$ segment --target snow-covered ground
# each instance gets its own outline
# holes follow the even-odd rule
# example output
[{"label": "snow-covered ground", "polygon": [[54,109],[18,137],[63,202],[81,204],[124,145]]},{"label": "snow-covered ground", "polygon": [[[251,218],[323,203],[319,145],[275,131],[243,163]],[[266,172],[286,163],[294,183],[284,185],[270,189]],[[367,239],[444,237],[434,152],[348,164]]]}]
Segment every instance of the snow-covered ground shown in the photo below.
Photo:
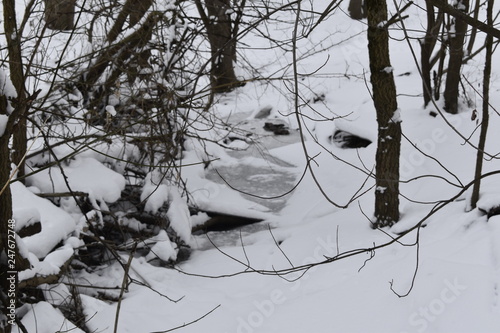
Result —
[{"label": "snow-covered ground", "polygon": [[[373,230],[368,219],[373,215],[374,197],[373,180],[369,175],[374,165],[375,143],[361,149],[340,149],[328,139],[336,129],[347,130],[372,140],[376,138],[375,112],[370,97],[365,22],[353,21],[341,10],[324,21],[308,38],[299,42],[300,72],[315,74],[301,76],[299,91],[305,101],[324,94],[324,100],[300,107],[303,132],[299,133],[289,81],[252,82],[219,98],[211,112],[254,134],[253,141],[235,140],[232,145],[243,150],[235,152],[210,143],[202,151],[195,141],[187,141],[181,174],[199,208],[262,218],[263,222],[236,230],[189,236],[184,223],[197,224],[198,217],[188,218],[178,191],[166,186],[159,188],[149,202],[151,209],[170,200],[177,209],[169,211],[176,230],[192,247],[191,257],[172,268],[153,266],[143,256],[132,259],[129,275],[140,283],[130,284],[120,303],[100,300],[93,290],[82,290],[81,299],[89,330],[93,332],[160,332],[179,327],[180,332],[240,333],[369,332],[442,332],[500,332],[500,219],[496,216],[489,219],[477,210],[466,212],[469,191],[444,205],[474,178],[475,150],[441,118],[428,115],[435,107],[422,108],[421,83],[416,64],[401,30],[392,31],[391,51],[404,135],[401,156],[401,221],[390,229]],[[27,188],[19,183],[13,183],[14,219],[25,224],[31,215],[39,217],[43,232],[20,241],[35,267],[22,276],[27,278],[37,273],[53,274],[81,243],[67,234],[84,229],[85,221],[72,200],[61,200],[60,208],[32,193],[66,191],[66,185],[56,167],[32,177]],[[95,153],[75,157],[65,169],[73,190],[91,192],[96,208],[116,201],[126,182],[120,173],[105,166],[105,161]],[[23,307],[19,314],[28,332],[52,333],[58,331],[83,332],[66,321],[57,307],[71,291],[63,284],[46,287],[45,294],[47,301]],[[241,51],[263,75],[270,73],[291,78],[291,54],[277,49],[260,49],[267,41],[249,34],[242,42],[255,47]],[[116,263],[95,274],[82,272],[71,281],[110,288],[105,292],[118,298],[124,277],[122,266]],[[478,139],[477,122],[471,120],[472,107],[463,106],[461,114],[444,116],[475,147]],[[291,136],[273,137],[261,130],[263,120],[253,119],[264,108],[272,108],[268,119],[278,120],[290,128]],[[479,207],[490,207],[500,203],[499,175],[484,179]],[[464,66],[463,73],[476,88],[481,82],[483,56],[478,56]],[[493,110],[486,151],[493,155],[498,153],[500,119]],[[500,105],[498,76],[500,60],[495,53],[490,103],[495,108]],[[420,29],[420,18],[426,14],[412,6],[406,26]],[[283,38],[292,36],[291,24],[270,25],[271,33]],[[250,198],[237,190],[261,197],[277,197],[296,186],[293,192],[268,204],[262,199]],[[414,227],[436,207],[441,207],[418,228],[395,241],[399,234]],[[481,97],[466,85],[465,90],[480,111]],[[499,170],[500,163],[494,159],[485,162],[484,172]],[[164,258],[174,255],[168,243],[159,243]],[[205,159],[207,150],[215,159],[206,170],[199,163]],[[65,245],[46,256],[63,239]],[[419,54],[418,42],[412,41],[415,52]],[[306,168],[310,157],[311,169]]]}]

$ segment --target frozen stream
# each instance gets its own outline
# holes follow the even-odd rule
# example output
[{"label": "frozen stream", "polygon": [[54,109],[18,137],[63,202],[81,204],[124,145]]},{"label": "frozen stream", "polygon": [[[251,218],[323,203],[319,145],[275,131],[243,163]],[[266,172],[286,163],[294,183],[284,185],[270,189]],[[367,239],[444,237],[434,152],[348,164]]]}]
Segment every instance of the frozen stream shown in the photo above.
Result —
[{"label": "frozen stream", "polygon": [[241,195],[246,199],[257,203],[268,208],[272,212],[277,213],[285,206],[286,201],[290,194],[282,196],[293,188],[296,178],[296,174],[285,171],[282,167],[273,168],[272,166],[266,167],[259,167],[249,164],[239,164],[241,165],[227,167],[223,166],[209,172],[206,175],[207,179],[223,184],[227,183],[234,189],[242,191]]},{"label": "frozen stream", "polygon": [[222,184],[228,184],[233,188],[251,195],[242,194],[243,197],[268,208],[270,212],[277,213],[283,208],[289,195],[278,198],[270,198],[283,195],[291,190],[295,183],[297,176],[296,166],[272,155],[272,149],[300,142],[300,134],[295,130],[289,130],[289,135],[276,135],[264,129],[265,123],[270,122],[286,125],[280,120],[252,119],[238,122],[238,129],[244,133],[250,133],[253,141],[246,149],[228,151],[229,155],[241,161],[238,165],[226,166],[222,165],[208,171],[206,175],[207,179]]},{"label": "frozen stream", "polygon": [[[284,195],[294,187],[298,177],[296,167],[272,155],[269,151],[274,148],[300,142],[300,135],[295,131],[290,131],[290,135],[274,135],[259,130],[265,122],[255,120],[247,124],[248,129],[260,134],[258,143],[252,144],[245,150],[228,152],[231,156],[241,160],[241,164],[227,166],[223,165],[209,170],[206,174],[207,179],[220,184],[228,184],[237,191],[244,198],[267,208],[269,212],[277,214],[284,207],[291,193]],[[208,236],[217,246],[232,246],[240,244],[242,238],[256,232],[269,229],[267,221],[243,226],[232,230],[216,232],[210,232]],[[199,249],[211,248],[212,244],[207,240],[205,235],[201,235],[196,237],[200,243]],[[253,157],[256,164],[248,157]]]}]

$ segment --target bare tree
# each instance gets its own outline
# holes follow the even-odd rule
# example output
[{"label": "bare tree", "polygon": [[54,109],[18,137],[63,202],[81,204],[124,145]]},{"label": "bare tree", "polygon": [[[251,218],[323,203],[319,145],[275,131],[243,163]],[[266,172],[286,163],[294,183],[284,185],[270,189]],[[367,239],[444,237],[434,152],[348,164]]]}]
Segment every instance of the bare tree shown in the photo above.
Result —
[{"label": "bare tree", "polygon": [[399,220],[399,164],[401,133],[401,129],[396,96],[396,89],[389,54],[389,41],[387,9],[386,0],[371,0],[367,2],[368,26],[368,43],[373,99],[377,115],[378,129],[378,143],[376,157],[375,223],[375,227],[391,226]]},{"label": "bare tree", "polygon": [[434,8],[430,2],[426,0],[427,24],[426,33],[424,39],[420,41],[421,49],[421,68],[424,102],[424,106],[427,106],[432,99],[431,79],[432,61],[431,62],[432,53],[436,45],[440,28],[442,24],[444,16],[441,10],[436,14]]},{"label": "bare tree", "polygon": [[[454,114],[458,113],[458,101],[461,70],[463,61],[464,51],[464,42],[467,29],[467,23],[463,20],[459,18],[453,18],[449,32],[449,57],[448,68],[445,85],[444,98],[444,107],[445,111]],[[455,2],[454,8],[461,12],[467,13],[469,6],[469,0],[463,0]]]},{"label": "bare tree", "polygon": [[[479,197],[483,161],[484,157],[484,151],[486,142],[486,138],[489,122],[489,93],[491,73],[491,68],[493,49],[493,36],[489,33],[486,37],[486,55],[483,79],[483,93],[482,116],[481,129],[477,152],[475,172],[475,181],[472,192],[470,206],[471,209],[476,208]],[[489,25],[493,25],[493,12],[494,0],[488,0],[487,13],[487,22]]]},{"label": "bare tree", "polygon": [[[23,161],[26,150],[26,114],[29,102],[25,89],[24,71],[22,63],[20,38],[17,28],[15,5],[15,0],[4,0],[3,5],[4,27],[7,43],[9,62],[9,72],[13,87],[11,92],[7,91],[8,83],[7,75],[2,75],[0,90],[0,112],[3,131],[0,135],[0,270],[2,274],[0,296],[3,309],[2,313],[7,313],[7,302],[6,291],[9,290],[5,276],[8,271],[18,271],[29,267],[29,262],[21,256],[15,243],[15,238],[12,238],[13,234],[9,227],[8,221],[12,218],[12,198],[9,184],[11,176],[11,162],[15,162],[22,174],[24,167]],[[10,154],[9,141],[14,134],[12,157]],[[10,332],[11,328],[8,324],[4,332]],[[9,262],[7,258],[14,258]]]},{"label": "bare tree", "polygon": [[14,126],[13,133],[12,162],[18,166],[18,176],[24,175],[24,159],[27,149],[26,118],[26,113],[28,108],[25,84],[25,76],[23,66],[23,62],[21,50],[21,37],[18,29],[14,5],[14,1],[4,1],[3,5],[4,9],[4,29],[7,42],[8,58],[9,70],[11,79],[17,94],[15,107],[18,111],[18,118]]}]

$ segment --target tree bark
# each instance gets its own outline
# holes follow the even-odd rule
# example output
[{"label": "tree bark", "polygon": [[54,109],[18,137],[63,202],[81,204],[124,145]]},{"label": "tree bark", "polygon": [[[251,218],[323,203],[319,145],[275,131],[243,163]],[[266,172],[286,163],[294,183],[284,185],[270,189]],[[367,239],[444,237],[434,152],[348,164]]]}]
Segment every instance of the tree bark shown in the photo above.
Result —
[{"label": "tree bark", "polygon": [[426,34],[421,44],[421,67],[422,83],[424,102],[424,106],[427,106],[432,99],[431,76],[432,65],[431,60],[432,53],[436,44],[438,33],[442,23],[443,15],[441,11],[438,14],[436,19],[434,8],[429,1],[426,1],[427,19],[427,25]]},{"label": "tree bark", "polygon": [[367,2],[368,26],[368,45],[374,106],[377,114],[378,132],[378,144],[376,154],[375,220],[374,227],[380,227],[391,226],[399,220],[399,163],[401,131],[396,95],[396,89],[390,61],[388,27],[383,24],[388,21],[386,0],[371,0]]},{"label": "tree bark", "polygon": [[[19,252],[17,246],[13,249],[11,248],[13,239],[9,237],[9,222],[12,218],[12,199],[9,181],[11,169],[10,164],[11,163],[9,146],[10,128],[7,127],[0,139],[0,312],[6,314],[8,305],[11,300],[17,301],[17,288],[12,292],[15,294],[7,296],[7,291],[11,292],[10,284],[7,278],[14,275],[17,282],[17,272],[25,269],[29,267],[29,261],[22,257]],[[7,115],[7,99],[5,95],[0,95],[0,114]],[[0,322],[0,332],[10,333],[12,328],[9,324],[3,328]],[[7,259],[14,260],[15,264],[11,266],[12,262]],[[10,237],[12,237],[12,230],[10,230]],[[12,125],[10,121],[7,126]]]},{"label": "tree bark", "polygon": [[75,8],[76,0],[45,0],[45,20],[49,29],[62,31],[71,30],[74,28],[74,24]]},{"label": "tree bark", "polygon": [[[17,28],[15,5],[15,0],[3,0],[3,11],[4,27],[9,59],[9,72],[12,83],[17,93],[16,99],[13,103],[15,108],[9,113],[7,108],[8,102],[3,87],[0,87],[0,114],[9,116],[5,129],[0,138],[0,300],[2,314],[7,312],[8,301],[12,300],[17,301],[17,288],[13,291],[14,295],[7,296],[6,292],[11,290],[7,277],[7,271],[18,271],[28,268],[29,264],[28,260],[22,257],[16,245],[14,249],[11,248],[13,239],[9,237],[9,221],[12,217],[12,198],[9,183],[11,168],[11,159],[9,145],[9,140],[14,130],[14,158],[13,162],[18,164],[22,173],[24,168],[22,161],[26,151],[26,129],[24,124],[14,126],[15,122],[25,117],[25,113],[27,109],[26,96],[24,81],[24,74],[22,62],[20,38]],[[15,266],[11,267],[12,261],[8,262],[9,254],[15,259]],[[0,327],[5,332],[11,332],[12,326]],[[9,273],[9,276],[14,275],[17,282],[17,273]]]},{"label": "tree bark", "polygon": [[[461,19],[455,18],[449,33],[449,57],[448,68],[445,85],[445,90],[443,95],[444,99],[444,109],[449,113],[454,114],[458,113],[458,102],[460,79],[460,74],[463,61],[464,51],[464,42],[467,29],[467,23]],[[469,0],[461,0],[455,5],[456,9],[464,13],[467,13],[469,6]]]},{"label": "tree bark", "polygon": [[370,1],[368,0],[350,0],[348,8],[349,14],[352,19],[356,20],[360,20],[366,18],[366,1]]},{"label": "tree bark", "polygon": [[232,10],[230,0],[205,0],[206,13],[200,0],[196,0],[196,4],[200,15],[207,31],[207,35],[211,49],[211,65],[210,74],[212,90],[215,93],[228,92],[241,84],[237,78],[234,69],[234,62],[236,61],[237,41],[235,34],[237,28],[238,22],[232,23],[230,12]]},{"label": "tree bark", "polygon": [[[472,209],[476,208],[479,198],[484,152],[489,121],[489,93],[491,73],[491,68],[493,48],[493,35],[486,35],[486,55],[483,79],[483,92],[482,115],[482,119],[480,136],[477,151],[475,173],[475,181],[472,192],[470,204],[470,208]],[[487,15],[487,20],[488,24],[493,25],[493,13],[494,0],[488,0]]]},{"label": "tree bark", "polygon": [[26,116],[27,109],[26,96],[25,81],[20,39],[22,38],[18,34],[15,7],[15,0],[3,0],[4,16],[4,27],[9,59],[9,68],[11,81],[15,88],[17,93],[17,97],[14,106],[16,109],[18,121],[14,129],[12,162],[19,167],[18,176],[20,177],[24,175],[24,157],[27,151]]},{"label": "tree bark", "polygon": [[[7,296],[7,292],[9,289],[9,284],[7,272],[9,271],[7,262],[8,240],[8,222],[12,217],[12,201],[10,188],[8,185],[0,197],[0,290],[0,297],[1,301],[0,306],[0,312],[7,314],[8,312],[9,299]],[[0,138],[0,188],[4,186],[8,180],[10,172],[8,142]],[[7,333],[11,332],[12,327],[8,324],[2,330],[2,326],[0,322],[0,331]]]},{"label": "tree bark", "polygon": [[[475,41],[477,33],[478,28],[473,26],[471,31],[470,33],[469,42],[467,48],[467,56],[468,56],[473,53],[473,48]],[[473,14],[473,19],[478,20],[481,3],[481,1],[479,0],[475,0],[475,2]]]}]

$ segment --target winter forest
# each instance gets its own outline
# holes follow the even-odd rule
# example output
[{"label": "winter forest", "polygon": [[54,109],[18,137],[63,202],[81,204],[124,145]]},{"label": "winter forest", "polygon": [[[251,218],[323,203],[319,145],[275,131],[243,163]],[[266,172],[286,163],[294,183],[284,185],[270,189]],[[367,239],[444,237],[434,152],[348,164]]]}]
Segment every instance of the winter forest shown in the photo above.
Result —
[{"label": "winter forest", "polygon": [[155,333],[166,332],[217,333],[391,333],[436,332],[500,333],[500,57],[500,3],[488,0],[2,0],[0,16],[0,333]]}]

